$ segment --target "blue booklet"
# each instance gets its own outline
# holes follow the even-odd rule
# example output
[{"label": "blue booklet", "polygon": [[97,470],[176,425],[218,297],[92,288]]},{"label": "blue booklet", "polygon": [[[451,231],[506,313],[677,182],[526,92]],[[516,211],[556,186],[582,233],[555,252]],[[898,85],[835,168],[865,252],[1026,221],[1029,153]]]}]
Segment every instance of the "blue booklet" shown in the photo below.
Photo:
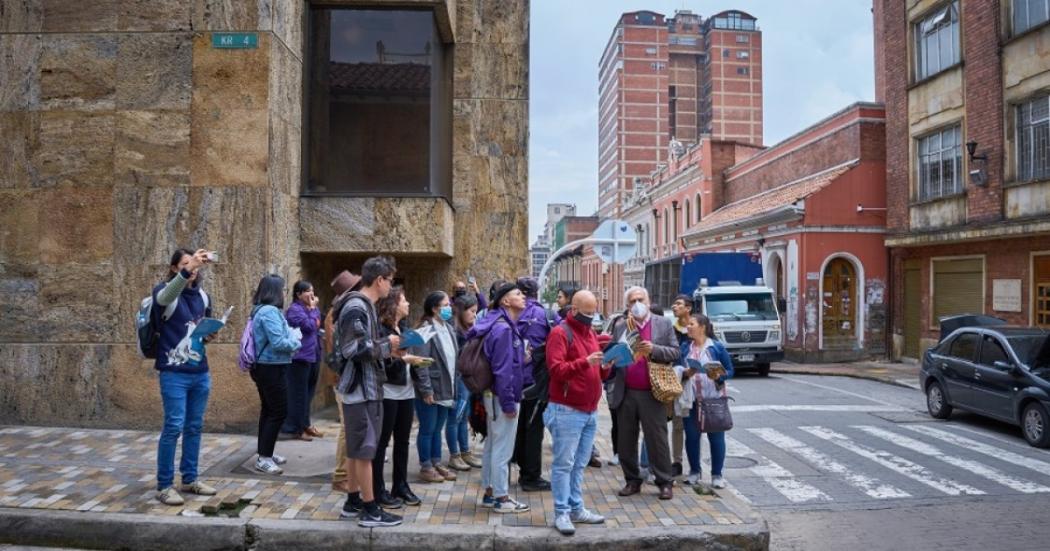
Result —
[{"label": "blue booklet", "polygon": [[603,357],[603,363],[606,364],[612,363],[616,368],[626,368],[635,362],[634,354],[631,351],[630,347],[625,343],[616,343],[605,350]]},{"label": "blue booklet", "polygon": [[204,318],[199,321],[191,334],[191,338],[204,338],[217,332],[226,325],[228,318],[234,307],[230,305],[222,317],[218,319],[212,318]]},{"label": "blue booklet", "polygon": [[416,347],[424,345],[429,339],[429,335],[425,337],[417,331],[413,330],[406,330],[400,336],[400,342],[399,349],[404,349],[412,347]]}]

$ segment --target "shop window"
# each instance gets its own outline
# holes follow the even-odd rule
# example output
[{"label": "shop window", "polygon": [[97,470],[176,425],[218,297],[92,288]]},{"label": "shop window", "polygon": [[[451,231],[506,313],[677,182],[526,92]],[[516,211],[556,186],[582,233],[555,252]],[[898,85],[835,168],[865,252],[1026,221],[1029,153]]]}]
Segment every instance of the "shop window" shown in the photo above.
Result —
[{"label": "shop window", "polygon": [[318,195],[415,196],[451,196],[451,57],[441,41],[433,10],[381,10],[317,7],[310,10],[307,92],[308,102],[306,166],[308,174],[304,193]]}]

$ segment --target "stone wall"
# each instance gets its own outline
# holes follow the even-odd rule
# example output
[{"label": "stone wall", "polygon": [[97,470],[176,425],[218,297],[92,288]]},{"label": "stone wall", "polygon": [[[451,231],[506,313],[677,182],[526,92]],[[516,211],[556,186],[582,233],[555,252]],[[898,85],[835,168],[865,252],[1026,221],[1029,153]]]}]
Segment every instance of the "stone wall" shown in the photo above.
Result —
[{"label": "stone wall", "polygon": [[[305,2],[265,0],[168,0],[130,1],[0,0],[0,259],[0,423],[69,424],[88,426],[157,427],[160,409],[153,369],[135,353],[133,321],[138,302],[162,276],[174,247],[206,247],[218,251],[221,261],[206,272],[206,287],[215,306],[235,305],[231,326],[208,350],[214,378],[207,429],[237,429],[254,425],[258,409],[254,385],[234,367],[238,340],[258,277],[272,270],[293,281],[302,275],[299,218],[303,136],[302,93]],[[440,21],[455,28],[454,199],[439,215],[455,219],[430,240],[447,251],[436,263],[417,262],[417,270],[437,269],[418,284],[433,286],[469,269],[481,280],[527,271],[527,126],[528,2],[434,0],[418,4],[434,7]],[[211,33],[220,30],[258,33],[257,49],[224,50],[212,48]],[[362,245],[341,252],[368,253],[373,247]],[[416,242],[387,235],[380,242]],[[391,232],[419,231],[406,223]]]}]

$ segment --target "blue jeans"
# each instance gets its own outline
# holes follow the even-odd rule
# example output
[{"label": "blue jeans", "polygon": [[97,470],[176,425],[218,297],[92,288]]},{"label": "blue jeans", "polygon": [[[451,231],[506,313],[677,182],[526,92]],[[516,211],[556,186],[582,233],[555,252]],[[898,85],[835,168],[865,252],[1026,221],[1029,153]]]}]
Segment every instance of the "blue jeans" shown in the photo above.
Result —
[{"label": "blue jeans", "polygon": [[190,484],[197,480],[198,464],[204,413],[206,409],[211,386],[210,374],[208,372],[196,374],[179,373],[162,371],[159,375],[159,383],[164,413],[164,425],[158,442],[157,463],[157,489],[162,490],[174,484],[174,466],[176,447],[181,434],[182,440],[182,457],[179,467],[183,484]]},{"label": "blue jeans", "polygon": [[436,404],[428,405],[421,399],[415,398],[415,408],[419,424],[417,436],[417,451],[421,468],[432,468],[440,462],[441,456],[441,439],[444,427],[450,408]]},{"label": "blue jeans", "polygon": [[445,432],[446,440],[450,455],[470,452],[469,427],[469,416],[470,394],[461,378],[458,377],[455,404],[453,410],[449,414]]},{"label": "blue jeans", "polygon": [[[484,401],[488,434],[484,441],[482,477],[482,488],[493,487],[493,497],[498,499],[508,495],[509,491],[509,463],[513,455],[519,415],[512,418],[508,417],[503,413],[498,397],[486,391],[484,397]],[[515,404],[515,409],[520,415],[520,404]]]},{"label": "blue jeans", "polygon": [[[686,441],[685,445],[691,474],[699,475],[701,471],[701,435],[698,420],[698,403],[691,410],[689,416],[683,420]],[[711,461],[712,476],[721,476],[726,455],[725,433],[721,432],[707,433],[712,456]]]},{"label": "blue jeans", "polygon": [[595,412],[586,413],[561,404],[549,403],[543,415],[544,422],[552,436],[553,459],[551,469],[551,484],[556,514],[562,514],[584,509],[582,489],[584,471],[591,457],[593,443],[597,428],[597,416]]}]

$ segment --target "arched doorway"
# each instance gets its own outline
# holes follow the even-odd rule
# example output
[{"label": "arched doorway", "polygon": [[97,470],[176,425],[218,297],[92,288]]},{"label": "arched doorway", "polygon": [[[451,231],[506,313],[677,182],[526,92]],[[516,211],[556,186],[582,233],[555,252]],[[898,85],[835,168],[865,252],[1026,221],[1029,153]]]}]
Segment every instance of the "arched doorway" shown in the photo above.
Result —
[{"label": "arched doorway", "polygon": [[824,349],[851,349],[857,347],[857,287],[858,281],[853,263],[844,258],[838,257],[829,261],[824,269],[821,301],[822,307],[822,333]]}]

